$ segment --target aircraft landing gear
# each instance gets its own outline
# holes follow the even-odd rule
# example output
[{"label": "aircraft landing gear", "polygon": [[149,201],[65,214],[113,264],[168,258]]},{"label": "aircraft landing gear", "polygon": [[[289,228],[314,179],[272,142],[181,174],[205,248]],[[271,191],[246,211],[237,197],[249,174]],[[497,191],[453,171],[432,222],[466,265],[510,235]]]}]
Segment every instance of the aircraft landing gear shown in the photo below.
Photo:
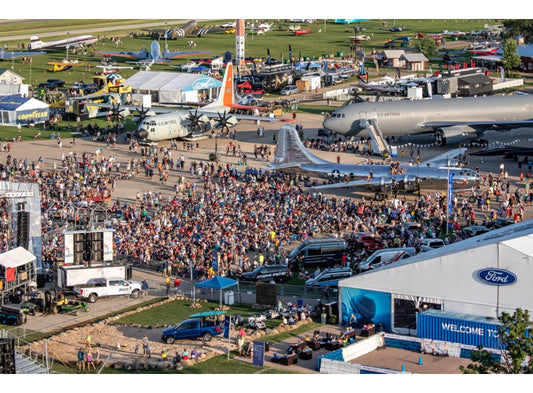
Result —
[{"label": "aircraft landing gear", "polygon": [[380,193],[376,193],[374,199],[379,202],[384,201],[387,196],[386,194]]}]

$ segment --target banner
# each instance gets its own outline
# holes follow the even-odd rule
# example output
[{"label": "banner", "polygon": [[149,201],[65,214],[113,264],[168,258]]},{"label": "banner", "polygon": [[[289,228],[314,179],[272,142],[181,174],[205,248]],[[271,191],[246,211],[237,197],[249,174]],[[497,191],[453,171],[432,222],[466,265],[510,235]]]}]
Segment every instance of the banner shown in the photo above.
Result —
[{"label": "banner", "polygon": [[265,342],[261,341],[253,341],[253,362],[252,364],[256,366],[263,367],[264,365]]},{"label": "banner", "polygon": [[450,215],[452,211],[453,191],[453,181],[454,173],[452,172],[450,172],[448,176],[448,192],[447,196],[448,202],[448,210],[447,212],[448,216]]}]

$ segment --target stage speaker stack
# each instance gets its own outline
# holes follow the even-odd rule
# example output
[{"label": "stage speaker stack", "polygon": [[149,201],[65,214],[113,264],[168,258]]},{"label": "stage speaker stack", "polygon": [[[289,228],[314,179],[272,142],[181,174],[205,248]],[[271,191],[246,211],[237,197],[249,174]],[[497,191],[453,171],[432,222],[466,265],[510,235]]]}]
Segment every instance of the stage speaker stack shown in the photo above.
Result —
[{"label": "stage speaker stack", "polygon": [[14,340],[5,338],[6,339],[0,339],[0,374],[16,374],[15,363],[15,351]]},{"label": "stage speaker stack", "polygon": [[30,213],[25,211],[17,211],[17,220],[18,224],[17,229],[17,245],[23,247],[28,251],[29,245],[29,225]]}]

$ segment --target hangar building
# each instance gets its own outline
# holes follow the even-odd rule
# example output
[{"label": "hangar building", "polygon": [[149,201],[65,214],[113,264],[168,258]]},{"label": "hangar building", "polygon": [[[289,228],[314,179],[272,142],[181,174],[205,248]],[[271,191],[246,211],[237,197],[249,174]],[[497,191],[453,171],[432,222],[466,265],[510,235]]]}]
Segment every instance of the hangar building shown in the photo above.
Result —
[{"label": "hangar building", "polygon": [[428,310],[441,310],[445,313],[495,321],[503,310],[511,314],[518,308],[533,310],[533,298],[531,294],[531,278],[533,274],[533,220],[527,220],[468,239],[405,259],[372,271],[353,276],[339,282],[339,301],[342,305],[340,319],[345,325],[353,312],[360,323],[366,324],[371,321],[387,330],[395,333],[416,335],[419,316]]},{"label": "hangar building", "polygon": [[123,85],[131,86],[133,94],[146,94],[151,96],[152,103],[167,104],[173,104],[191,102],[199,102],[203,92],[206,98],[210,98],[215,94],[214,89],[221,88],[221,82],[209,76],[201,74],[154,71],[140,71],[125,81]]}]

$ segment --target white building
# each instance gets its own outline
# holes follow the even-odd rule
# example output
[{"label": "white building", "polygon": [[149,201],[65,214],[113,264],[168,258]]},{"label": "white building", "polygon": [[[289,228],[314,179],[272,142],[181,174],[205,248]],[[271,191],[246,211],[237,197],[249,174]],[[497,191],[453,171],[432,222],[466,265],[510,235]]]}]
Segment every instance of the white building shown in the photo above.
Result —
[{"label": "white building", "polygon": [[357,275],[339,282],[339,299],[342,304],[340,320],[346,323],[353,312],[361,323],[382,323],[388,331],[406,334],[416,333],[417,313],[430,309],[438,309],[452,313],[458,313],[488,318],[496,318],[504,311],[512,313],[518,308],[533,311],[533,299],[531,288],[533,273],[533,220],[528,220],[431,251],[414,256],[370,272]]}]

